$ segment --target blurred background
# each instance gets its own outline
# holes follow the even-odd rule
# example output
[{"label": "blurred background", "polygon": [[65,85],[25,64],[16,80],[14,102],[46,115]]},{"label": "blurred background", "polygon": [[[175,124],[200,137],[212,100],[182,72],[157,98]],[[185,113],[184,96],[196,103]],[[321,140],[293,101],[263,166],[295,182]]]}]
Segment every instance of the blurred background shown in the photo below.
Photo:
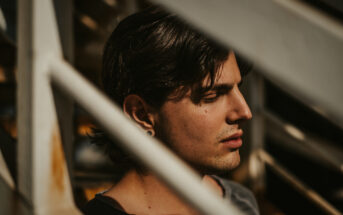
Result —
[{"label": "blurred background", "polygon": [[[324,86],[312,85],[313,94],[304,92],[281,74],[276,72],[275,66],[256,55],[238,42],[224,39],[219,31],[209,29],[205,23],[203,28],[201,22],[212,19],[201,15],[207,8],[205,1],[185,1],[185,5],[176,1],[179,6],[163,1],[154,1],[178,13],[189,22],[220,41],[233,47],[256,65],[242,86],[242,90],[254,114],[254,120],[245,126],[245,145],[242,150],[242,162],[239,168],[225,176],[241,183],[253,190],[258,200],[261,214],[343,214],[343,126],[342,120],[343,107],[327,108],[334,104],[326,105],[311,97],[317,90],[324,91],[330,98],[331,91]],[[109,35],[119,22],[128,15],[148,7],[153,2],[142,0],[74,0],[71,7],[72,17],[66,22],[57,16],[59,22],[69,23],[67,27],[72,30],[68,45],[69,51],[65,56],[68,61],[93,84],[98,85],[103,47]],[[17,160],[16,151],[17,137],[16,108],[17,64],[17,2],[13,0],[0,0],[0,149],[13,180],[17,181]],[[66,154],[76,206],[81,207],[98,192],[108,189],[117,176],[111,173],[112,166],[101,148],[90,143],[89,136],[96,125],[94,119],[75,103],[73,107],[71,134],[71,144],[63,147],[70,152]],[[343,38],[341,29],[343,25],[343,2],[335,0],[302,0],[299,5],[295,5],[290,16],[304,12],[304,19],[311,23],[319,19],[326,20],[334,20],[335,26],[330,21],[320,25],[314,25],[326,32],[334,32],[340,45],[332,52],[342,54],[329,59],[341,58],[343,60]],[[322,74],[312,73],[324,82],[331,71],[322,71]],[[343,88],[332,82],[339,94],[343,93]],[[273,19],[273,13],[264,13],[266,19]],[[265,49],[260,45],[259,53],[267,55]],[[266,41],[273,37],[266,29]],[[311,47],[304,46],[303,49],[311,54]],[[261,1],[260,7],[267,8],[265,1]],[[311,34],[311,38],[322,37],[322,35]],[[303,6],[316,13],[307,13]],[[245,22],[241,18],[237,18],[236,23]],[[256,3],[244,5],[252,8]],[[191,18],[195,13],[199,13],[199,17]],[[0,195],[0,200],[6,198],[5,194]],[[342,80],[342,75],[333,79]],[[316,14],[316,16],[306,16],[306,14]],[[187,13],[192,6],[194,11]],[[280,64],[281,71],[286,67]],[[331,52],[323,49],[324,54]],[[213,10],[207,16],[215,14]],[[338,69],[334,66],[326,69],[334,69]],[[292,34],[292,27],[287,30]],[[328,35],[325,39],[332,41]],[[281,40],[288,46],[286,40]],[[309,58],[306,54],[304,61]],[[342,95],[338,104],[343,100]],[[279,2],[290,2],[285,0]],[[219,6],[214,4],[213,8]]]}]

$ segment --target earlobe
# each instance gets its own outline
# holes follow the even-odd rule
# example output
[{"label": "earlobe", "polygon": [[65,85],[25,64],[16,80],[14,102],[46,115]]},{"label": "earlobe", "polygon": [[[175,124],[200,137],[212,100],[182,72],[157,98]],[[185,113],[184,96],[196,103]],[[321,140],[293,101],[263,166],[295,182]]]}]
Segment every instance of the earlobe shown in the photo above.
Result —
[{"label": "earlobe", "polygon": [[151,133],[153,137],[154,131],[154,117],[152,112],[152,108],[139,96],[134,94],[131,94],[126,97],[123,103],[123,109],[124,113],[139,125],[140,125],[144,130],[152,132]]},{"label": "earlobe", "polygon": [[155,134],[154,130],[149,130],[148,129],[147,134],[151,136],[155,136]]}]

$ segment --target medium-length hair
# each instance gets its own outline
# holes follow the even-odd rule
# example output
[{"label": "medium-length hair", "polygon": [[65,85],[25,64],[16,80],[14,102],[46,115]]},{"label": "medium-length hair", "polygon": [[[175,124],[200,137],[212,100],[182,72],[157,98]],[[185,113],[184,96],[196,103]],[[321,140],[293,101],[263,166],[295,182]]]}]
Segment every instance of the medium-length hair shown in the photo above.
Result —
[{"label": "medium-length hair", "polygon": [[[179,18],[174,15],[156,7],[153,7],[132,15],[121,21],[109,38],[104,49],[102,74],[101,75],[102,85],[104,92],[122,108],[124,99],[131,94],[135,94],[139,96],[143,99],[150,105],[158,110],[166,101],[182,99],[188,91],[191,91],[191,97],[194,103],[200,102],[200,96],[212,87],[218,74],[219,69],[227,59],[229,50],[218,44],[192,28]],[[132,159],[129,153],[127,153],[107,138],[107,136],[100,130],[96,129],[92,138],[95,143],[105,145],[111,159],[115,165],[116,173],[124,173],[133,168],[139,169],[139,165]],[[202,86],[205,79],[209,81],[206,86]]]}]

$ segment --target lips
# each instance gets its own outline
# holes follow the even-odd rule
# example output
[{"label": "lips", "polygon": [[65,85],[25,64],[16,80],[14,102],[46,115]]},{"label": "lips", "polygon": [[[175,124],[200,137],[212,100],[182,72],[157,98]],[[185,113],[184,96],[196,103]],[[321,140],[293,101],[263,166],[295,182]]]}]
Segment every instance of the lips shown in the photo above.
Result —
[{"label": "lips", "polygon": [[243,134],[243,132],[244,131],[240,130],[239,131],[228,137],[223,139],[223,140],[220,141],[224,146],[229,148],[234,149],[238,148],[242,146],[242,140],[241,138]]}]

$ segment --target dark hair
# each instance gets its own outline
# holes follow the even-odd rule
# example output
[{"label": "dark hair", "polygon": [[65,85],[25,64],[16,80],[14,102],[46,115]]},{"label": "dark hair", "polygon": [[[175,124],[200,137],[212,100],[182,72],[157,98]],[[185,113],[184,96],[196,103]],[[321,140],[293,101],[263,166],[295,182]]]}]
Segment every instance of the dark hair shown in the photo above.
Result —
[{"label": "dark hair", "polygon": [[[181,99],[187,91],[191,90],[191,98],[197,103],[197,96],[207,90],[213,85],[219,69],[226,60],[228,56],[229,51],[206,37],[186,24],[177,17],[158,8],[153,7],[130,16],[123,20],[112,33],[108,40],[104,50],[102,76],[102,86],[106,94],[119,105],[122,106],[125,97],[131,94],[137,94],[152,106],[158,109],[168,100],[175,99]],[[103,143],[108,147],[108,151],[111,158],[118,167],[124,171],[136,166],[129,155],[106,138],[102,132],[97,131],[93,139],[98,143]],[[208,77],[208,86],[202,88],[202,82]]]},{"label": "dark hair", "polygon": [[105,49],[103,61],[102,80],[104,91],[115,101],[121,106],[124,99],[128,94],[136,94],[140,96],[150,104],[158,109],[177,89],[177,95],[173,96],[174,99],[181,98],[188,89],[201,82],[206,76],[210,76],[210,80],[213,81],[218,68],[226,59],[228,55],[228,51],[189,27],[177,17],[161,10],[157,8],[150,8],[150,9],[140,12],[129,17],[122,21],[114,31],[108,40]]}]

